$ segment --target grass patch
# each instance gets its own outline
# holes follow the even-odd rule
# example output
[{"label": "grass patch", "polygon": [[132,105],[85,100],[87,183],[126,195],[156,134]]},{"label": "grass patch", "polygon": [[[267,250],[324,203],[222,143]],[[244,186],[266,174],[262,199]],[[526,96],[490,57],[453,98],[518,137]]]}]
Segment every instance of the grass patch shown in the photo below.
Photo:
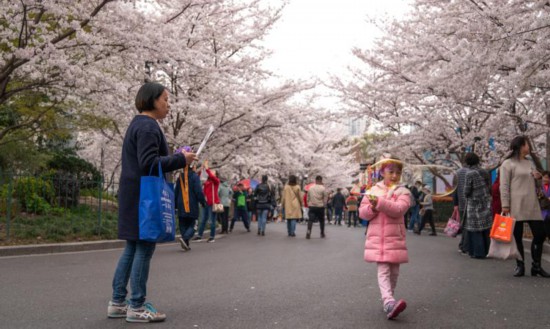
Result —
[{"label": "grass patch", "polygon": [[11,219],[10,224],[10,240],[7,239],[7,226],[6,217],[0,217],[0,245],[11,245],[66,242],[89,241],[97,240],[112,239],[117,239],[117,227],[118,213],[105,211],[101,212],[101,218],[99,212],[91,207],[86,205],[81,205],[72,209],[54,208],[43,215],[20,213]]}]

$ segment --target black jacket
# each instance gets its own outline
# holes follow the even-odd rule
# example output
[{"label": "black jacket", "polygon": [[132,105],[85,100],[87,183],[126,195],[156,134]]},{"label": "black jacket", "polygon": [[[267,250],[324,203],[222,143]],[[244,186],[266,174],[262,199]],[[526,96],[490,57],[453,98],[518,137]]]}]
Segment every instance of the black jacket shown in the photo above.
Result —
[{"label": "black jacket", "polygon": [[272,191],[268,184],[260,183],[256,188],[254,192],[255,207],[257,210],[261,210],[270,209],[273,205],[275,203],[275,199]]},{"label": "black jacket", "polygon": [[337,192],[334,196],[332,202],[334,208],[339,208],[343,209],[345,205],[345,198],[341,192]]}]

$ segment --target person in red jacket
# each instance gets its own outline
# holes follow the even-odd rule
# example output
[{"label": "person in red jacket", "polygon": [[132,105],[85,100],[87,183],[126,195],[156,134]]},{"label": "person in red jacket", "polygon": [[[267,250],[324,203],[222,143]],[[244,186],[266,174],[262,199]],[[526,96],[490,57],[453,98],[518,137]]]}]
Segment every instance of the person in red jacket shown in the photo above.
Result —
[{"label": "person in red jacket", "polygon": [[208,220],[210,223],[210,237],[207,242],[215,242],[216,224],[216,214],[212,210],[214,203],[220,203],[218,193],[218,189],[220,181],[215,170],[210,170],[208,165],[208,161],[206,160],[203,165],[208,176],[208,178],[204,184],[203,190],[207,203],[206,207],[203,210],[202,215],[202,219],[199,225],[198,234],[193,240],[198,241],[202,240],[203,233],[205,229],[206,223]]},{"label": "person in red jacket", "polygon": [[309,218],[308,211],[308,207],[307,198],[308,194],[307,189],[305,192],[304,190],[303,200],[303,204],[302,202],[303,208],[302,210],[303,218],[300,219],[300,223],[301,223],[305,220],[306,222]]}]

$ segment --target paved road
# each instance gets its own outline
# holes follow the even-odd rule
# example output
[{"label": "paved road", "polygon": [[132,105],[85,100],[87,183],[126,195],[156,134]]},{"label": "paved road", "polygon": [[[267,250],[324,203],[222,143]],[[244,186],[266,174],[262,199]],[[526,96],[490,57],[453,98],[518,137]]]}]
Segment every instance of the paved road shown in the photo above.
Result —
[{"label": "paved road", "polygon": [[[110,296],[113,271],[121,250],[113,250],[0,258],[0,328],[117,328],[153,326],[157,328],[550,328],[550,279],[527,277],[512,278],[514,261],[474,260],[456,253],[457,240],[441,236],[434,237],[410,235],[408,241],[411,263],[402,266],[396,296],[407,300],[410,307],[394,321],[386,320],[382,310],[376,278],[376,266],[362,261],[363,229],[328,226],[326,239],[320,239],[316,230],[311,240],[305,240],[305,226],[298,225],[298,238],[287,238],[284,224],[268,224],[266,237],[260,237],[237,226],[233,233],[212,243],[193,243],[191,252],[183,253],[177,244],[159,245],[153,258],[149,286],[149,300],[168,315],[166,322],[152,325],[127,324],[123,319],[106,319],[106,307]],[[550,263],[544,262],[545,267],[550,271]]]}]

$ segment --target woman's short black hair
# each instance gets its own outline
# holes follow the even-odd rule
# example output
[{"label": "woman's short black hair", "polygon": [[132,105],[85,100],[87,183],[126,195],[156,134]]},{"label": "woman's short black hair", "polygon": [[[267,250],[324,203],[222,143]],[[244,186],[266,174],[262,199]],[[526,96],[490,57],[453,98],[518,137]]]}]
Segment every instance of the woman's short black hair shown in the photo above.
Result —
[{"label": "woman's short black hair", "polygon": [[166,88],[162,84],[155,82],[148,82],[143,85],[139,89],[135,99],[135,106],[139,113],[146,111],[154,111],[154,103],[162,94]]},{"label": "woman's short black hair", "polygon": [[478,155],[472,152],[466,154],[464,160],[466,165],[470,166],[474,166],[479,164],[480,163],[480,159]]}]

